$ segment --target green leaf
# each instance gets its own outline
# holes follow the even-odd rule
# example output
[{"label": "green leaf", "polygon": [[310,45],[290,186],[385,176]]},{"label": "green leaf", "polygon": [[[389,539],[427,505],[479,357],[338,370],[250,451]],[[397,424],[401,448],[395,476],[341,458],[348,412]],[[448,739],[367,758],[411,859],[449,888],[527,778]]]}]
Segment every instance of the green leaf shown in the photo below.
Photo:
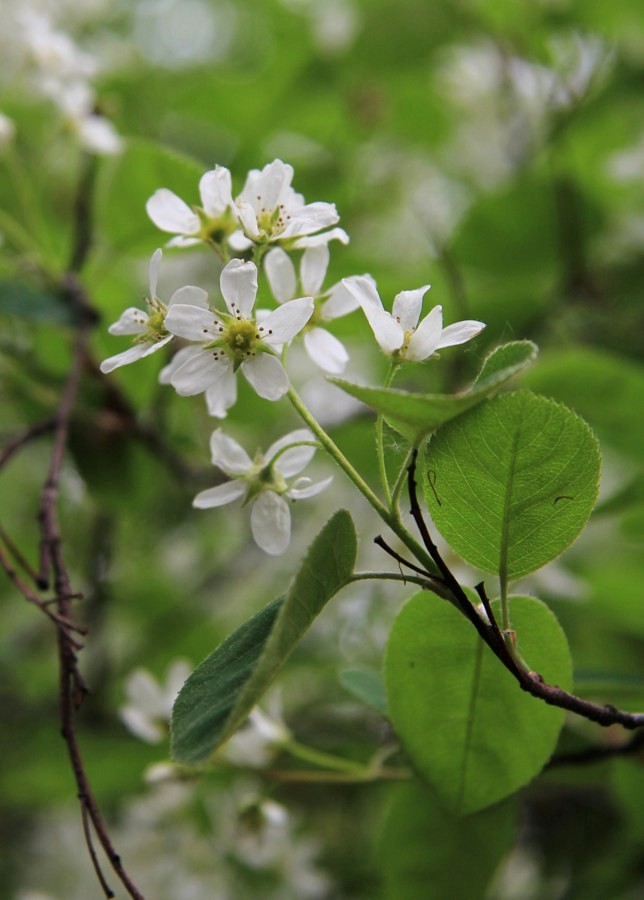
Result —
[{"label": "green leaf", "polygon": [[188,205],[200,203],[198,182],[205,170],[203,165],[187,156],[150,141],[137,139],[128,141],[124,154],[107,164],[101,174],[98,186],[99,213],[97,218],[113,247],[127,249],[131,252],[144,251],[166,243],[170,236],[158,230],[148,218],[145,207],[147,200],[159,188],[167,188],[178,194]]},{"label": "green leaf", "polygon": [[[479,900],[487,896],[488,885],[500,861],[511,843],[516,815],[515,803],[508,801],[459,819],[447,813],[437,802],[436,797],[425,785],[417,781],[409,784],[397,785],[380,836],[380,858],[384,879],[384,900],[444,900],[448,898],[463,898]],[[464,865],[464,847],[467,853]]]},{"label": "green leaf", "polygon": [[[421,593],[412,598],[398,615],[387,646],[385,668],[389,712],[392,723],[416,769],[432,786],[448,811],[455,815],[468,814],[496,803],[525,785],[539,772],[554,750],[565,713],[524,692],[455,607]],[[541,601],[525,596],[510,597],[511,623],[517,634],[519,652],[533,670],[542,674],[546,681],[569,691],[572,681],[571,663],[567,640],[553,613]]]},{"label": "green leaf", "polygon": [[384,683],[381,675],[375,671],[363,669],[347,669],[339,673],[339,679],[342,685],[351,693],[360,700],[384,715],[387,714],[386,696]]},{"label": "green leaf", "polygon": [[356,534],[349,512],[341,510],[330,519],[312,544],[286,596],[275,601],[243,625],[210,655],[192,674],[183,687],[175,703],[171,725],[173,758],[181,763],[194,764],[201,762],[239,727],[266,690],[278,671],[308,628],[327,602],[344,584],[352,572],[356,553]]},{"label": "green leaf", "polygon": [[418,394],[392,388],[374,388],[357,385],[338,379],[330,379],[346,392],[385,415],[390,425],[415,443],[445,422],[458,416],[485,400],[536,358],[537,346],[528,341],[518,341],[498,347],[488,356],[472,388],[467,392],[459,394]]},{"label": "green leaf", "polygon": [[427,450],[424,480],[426,502],[437,528],[453,549],[473,566],[509,578],[518,578],[539,568],[557,556],[576,539],[591,513],[597,496],[600,471],[600,456],[597,440],[586,423],[570,410],[553,401],[524,390],[495,398],[444,426],[432,439]]}]

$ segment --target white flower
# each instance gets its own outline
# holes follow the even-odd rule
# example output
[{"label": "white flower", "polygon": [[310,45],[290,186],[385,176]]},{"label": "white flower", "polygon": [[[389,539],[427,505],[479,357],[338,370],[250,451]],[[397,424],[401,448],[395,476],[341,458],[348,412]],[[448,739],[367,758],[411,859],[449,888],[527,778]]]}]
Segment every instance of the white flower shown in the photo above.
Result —
[{"label": "white flower", "polygon": [[306,428],[291,432],[272,444],[264,454],[258,453],[253,461],[239,444],[220,430],[216,430],[211,437],[212,463],[231,477],[230,481],[200,492],[192,503],[197,508],[219,507],[240,500],[252,503],[251,518],[251,529],[255,543],[269,555],[279,555],[285,551],[290,541],[291,517],[287,500],[298,500],[315,496],[327,487],[332,477],[316,483],[305,477],[297,478],[291,486],[286,481],[301,472],[312,459],[316,448],[312,434]]},{"label": "white flower", "polygon": [[[308,247],[303,253],[300,264],[299,280],[302,292],[313,297],[315,305],[314,312],[304,330],[304,342],[308,355],[319,367],[332,374],[338,374],[343,371],[349,358],[344,345],[323,327],[327,323],[356,309],[359,305],[353,294],[340,283],[325,291],[321,290],[329,260],[329,250],[327,244]],[[265,270],[273,294],[279,303],[287,302],[297,295],[298,281],[293,263],[284,250],[276,246],[265,257]]]},{"label": "white flower", "polygon": [[[196,305],[176,304],[168,311],[164,326],[172,333],[201,345],[182,357],[181,364],[173,367],[169,380],[180,395],[186,396],[198,394],[211,388],[225,398],[235,397],[231,383],[239,367],[257,393],[265,399],[278,400],[289,390],[289,379],[280,361],[275,354],[281,346],[292,339],[304,326],[313,312],[313,300],[309,297],[294,299],[272,312],[259,324],[252,316],[257,290],[257,269],[253,263],[235,259],[226,265],[221,274],[220,285],[228,312],[211,312]],[[220,416],[222,403],[214,414]]]},{"label": "white flower", "polygon": [[250,170],[244,188],[236,200],[239,219],[244,235],[235,235],[232,244],[236,249],[242,249],[251,243],[262,244],[278,242],[292,247],[305,246],[306,236],[316,236],[319,242],[325,243],[345,233],[338,229],[317,235],[324,229],[337,224],[339,218],[334,204],[319,202],[305,204],[303,196],[295,192],[291,186],[293,167],[277,159],[260,170]]},{"label": "white flower", "polygon": [[162,188],[156,191],[146,204],[146,209],[150,218],[159,229],[177,235],[168,242],[168,246],[176,246],[187,247],[203,241],[219,244],[238,227],[232,195],[232,184],[229,170],[221,166],[216,166],[213,170],[206,172],[198,183],[202,205],[190,207],[172,191]]},{"label": "white flower", "polygon": [[133,734],[149,743],[158,743],[166,737],[168,732],[168,724],[176,697],[190,674],[192,668],[185,660],[177,660],[171,664],[167,672],[164,684],[160,684],[146,669],[140,668],[133,671],[124,685],[128,703],[119,710],[122,721]]},{"label": "white flower", "polygon": [[280,750],[292,737],[282,718],[281,705],[278,695],[274,694],[269,699],[273,708],[268,715],[256,706],[251,712],[244,726],[227,741],[221,752],[230,763],[239,767],[263,768],[269,765]]},{"label": "white flower", "polygon": [[484,323],[474,320],[464,320],[442,329],[442,306],[436,306],[419,322],[423,298],[430,285],[413,290],[400,292],[394,299],[392,313],[385,311],[372,277],[364,275],[343,279],[343,284],[354,296],[362,308],[381,349],[395,360],[420,361],[427,359],[439,349],[464,343],[474,337],[485,327]]},{"label": "white flower", "polygon": [[165,321],[169,309],[175,304],[191,304],[202,309],[207,309],[207,294],[200,287],[186,286],[175,291],[167,305],[156,297],[158,278],[163,252],[158,248],[151,258],[149,266],[149,278],[150,296],[146,299],[147,311],[132,307],[125,310],[117,322],[113,323],[108,330],[113,335],[136,335],[134,345],[127,350],[105,360],[101,363],[100,368],[103,373],[108,373],[120,366],[128,364],[154,353],[169,342],[173,336],[166,328]]}]

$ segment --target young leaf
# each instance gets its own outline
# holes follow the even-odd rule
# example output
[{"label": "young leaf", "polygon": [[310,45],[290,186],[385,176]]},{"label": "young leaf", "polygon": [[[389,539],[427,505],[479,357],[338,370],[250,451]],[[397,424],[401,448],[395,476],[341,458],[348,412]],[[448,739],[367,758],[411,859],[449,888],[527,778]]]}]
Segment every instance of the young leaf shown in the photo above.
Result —
[{"label": "young leaf", "polygon": [[[466,898],[470,900],[484,900],[492,876],[512,841],[517,805],[510,800],[461,819],[446,813],[427,786],[417,781],[409,784],[397,785],[381,831],[379,856],[384,877],[384,900],[444,900],[448,898]],[[464,866],[464,851],[468,860]]]},{"label": "young leaf", "polygon": [[481,403],[536,358],[537,346],[528,341],[518,341],[496,348],[488,357],[471,389],[461,394],[418,394],[391,388],[374,388],[355,385],[340,379],[330,379],[348,393],[385,415],[390,425],[415,443],[444,423],[458,416]]},{"label": "young leaf", "polygon": [[[512,794],[535,776],[553,753],[565,712],[525,693],[457,610],[422,593],[410,599],[396,619],[386,650],[385,667],[389,714],[393,724],[418,772],[430,783],[448,811],[458,816],[480,810]],[[542,674],[546,681],[569,690],[572,682],[571,663],[567,640],[553,613],[542,602],[527,596],[510,597],[511,623],[517,634],[519,652],[533,670]]]},{"label": "young leaf", "polygon": [[427,450],[424,480],[426,502],[437,528],[456,552],[473,565],[506,578],[518,578],[541,567],[557,556],[576,539],[591,513],[597,496],[600,471],[600,456],[597,440],[585,422],[564,406],[525,390],[495,398],[443,427],[432,439]]},{"label": "young leaf", "polygon": [[384,715],[387,714],[385,687],[381,675],[374,671],[366,669],[348,669],[339,672],[339,679],[342,685],[351,693],[360,700]]},{"label": "young leaf", "polygon": [[356,534],[349,512],[340,509],[328,522],[312,544],[286,596],[275,601],[243,625],[211,654],[188,678],[175,703],[171,725],[173,758],[179,762],[192,765],[201,762],[239,727],[266,690],[279,669],[325,604],[343,585],[353,570],[356,552]]}]

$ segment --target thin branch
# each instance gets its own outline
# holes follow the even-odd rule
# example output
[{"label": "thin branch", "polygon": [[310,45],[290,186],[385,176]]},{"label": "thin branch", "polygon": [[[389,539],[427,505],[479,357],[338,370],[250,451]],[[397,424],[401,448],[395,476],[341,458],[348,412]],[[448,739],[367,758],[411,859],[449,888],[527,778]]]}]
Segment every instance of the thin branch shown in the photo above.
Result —
[{"label": "thin branch", "polygon": [[[380,534],[374,538],[374,543],[381,547],[394,559],[398,562],[400,566],[405,566],[418,574],[422,575],[424,579],[428,579],[428,574],[424,569],[407,560],[395,551],[384,539]],[[444,584],[443,579],[433,575],[429,575],[429,577],[432,581]]]},{"label": "thin branch", "polygon": [[[42,490],[38,517],[41,529],[41,559],[40,584],[47,583],[52,575],[58,615],[66,619],[71,619],[71,601],[74,594],[64,559],[57,513],[57,505],[61,468],[67,444],[69,425],[88,351],[89,334],[95,318],[82,288],[74,275],[69,275],[66,280],[69,299],[80,312],[80,322],[75,341],[72,363],[57,411],[49,473]],[[59,628],[58,633],[61,727],[76,782],[83,815],[88,817],[114,871],[130,896],[136,900],[143,900],[143,896],[128,876],[112,843],[86,774],[75,731],[75,714],[88,690],[78,668],[75,647],[70,641],[66,632]],[[97,872],[106,897],[113,896],[102,875]],[[94,862],[93,846],[89,840],[88,849]]]},{"label": "thin branch", "polygon": [[588,747],[582,750],[556,755],[547,764],[546,768],[552,768],[570,765],[584,765],[599,762],[613,758],[634,755],[644,750],[644,730],[637,732],[627,740],[618,744]]},{"label": "thin branch", "polygon": [[18,435],[7,442],[0,453],[0,470],[6,465],[15,453],[39,437],[52,431],[55,425],[55,419],[51,417],[35,423],[28,427]]},{"label": "thin branch", "polygon": [[[459,609],[473,625],[481,637],[501,662],[515,678],[523,690],[550,705],[565,709],[580,715],[603,726],[618,724],[630,730],[644,727],[644,713],[630,713],[609,704],[602,705],[583,699],[556,686],[547,684],[541,675],[523,668],[509,650],[505,638],[494,617],[488,612],[489,622],[485,621],[473,605],[441,556],[429,533],[418,503],[415,476],[417,450],[414,450],[408,470],[408,485],[412,515],[421,535],[424,545],[439,570]],[[489,605],[483,586],[479,585],[477,589],[487,613]]]}]

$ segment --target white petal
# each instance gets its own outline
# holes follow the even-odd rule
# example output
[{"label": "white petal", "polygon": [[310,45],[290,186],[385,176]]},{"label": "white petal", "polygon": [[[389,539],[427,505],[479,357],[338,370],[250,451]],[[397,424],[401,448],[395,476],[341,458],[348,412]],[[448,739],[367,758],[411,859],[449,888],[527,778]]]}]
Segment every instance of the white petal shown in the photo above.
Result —
[{"label": "white petal", "polygon": [[258,212],[262,207],[268,210],[273,210],[288,196],[293,174],[293,167],[277,159],[267,165],[259,172],[253,169],[249,174],[239,199],[252,204]]},{"label": "white petal", "polygon": [[458,345],[470,340],[477,335],[486,327],[484,323],[474,320],[466,320],[452,324],[443,330],[440,340],[436,349],[445,347]]},{"label": "white petal", "polygon": [[237,259],[232,259],[224,268],[221,273],[220,280],[221,291],[229,311],[234,316],[250,319],[258,288],[257,269],[253,262],[247,262]]},{"label": "white petal", "polygon": [[197,306],[175,303],[169,309],[164,322],[166,329],[172,333],[187,340],[196,341],[203,343],[207,343],[220,335],[220,323],[215,314],[208,310]]},{"label": "white petal", "polygon": [[265,258],[264,263],[265,270],[273,296],[281,303],[294,299],[296,291],[296,272],[291,260],[285,251],[278,247],[269,251]]},{"label": "white petal", "polygon": [[119,714],[124,724],[130,732],[140,739],[148,743],[158,743],[166,736],[161,726],[156,723],[135,706],[124,706],[119,710]]},{"label": "white petal", "polygon": [[211,416],[219,418],[226,418],[228,410],[234,405],[237,399],[237,380],[232,369],[228,369],[225,374],[206,390],[205,394],[208,411]]},{"label": "white petal", "polygon": [[407,349],[406,358],[413,361],[421,361],[432,355],[438,347],[442,332],[442,305],[433,308],[421,322],[411,338]]},{"label": "white petal", "polygon": [[118,321],[109,326],[108,330],[111,335],[123,335],[142,334],[146,332],[148,327],[148,316],[146,312],[134,307],[130,307],[123,312]]},{"label": "white petal", "polygon": [[291,211],[289,222],[279,236],[279,240],[283,240],[313,233],[329,227],[337,223],[339,218],[335,205],[323,202],[315,202]]},{"label": "white petal", "polygon": [[143,343],[137,344],[118,354],[103,361],[100,365],[100,372],[106,374],[121,366],[132,363],[142,358],[149,345]]},{"label": "white petal", "polygon": [[259,353],[257,356],[242,363],[241,368],[244,375],[260,397],[274,401],[279,399],[285,395],[289,388],[289,379],[280,361],[275,357],[267,353]]},{"label": "white petal", "polygon": [[307,429],[298,429],[286,435],[271,445],[265,453],[266,462],[273,460],[280,450],[290,445],[302,442],[309,442],[308,446],[294,446],[282,453],[275,463],[275,467],[286,479],[298,473],[307,466],[318,448],[313,444],[315,436]]},{"label": "white petal", "polygon": [[152,299],[156,297],[157,291],[158,279],[162,258],[162,249],[157,249],[152,256],[149,265],[149,278],[150,298]]},{"label": "white petal", "polygon": [[164,384],[171,384],[171,378],[175,371],[185,362],[190,358],[201,352],[202,352],[200,347],[192,345],[193,346],[184,347],[177,351],[167,365],[163,367],[159,374],[159,383]]},{"label": "white petal", "polygon": [[165,709],[164,694],[162,688],[150,672],[142,668],[138,668],[131,673],[126,682],[125,689],[127,697],[131,704],[149,716],[153,717],[163,715]]},{"label": "white petal", "polygon": [[274,347],[278,344],[282,344],[290,340],[301,330],[311,317],[314,309],[314,304],[312,298],[306,297],[288,301],[270,313],[258,329],[263,341],[270,346]]},{"label": "white petal", "polygon": [[179,304],[195,306],[208,310],[208,304],[207,300],[208,296],[207,292],[201,288],[194,286],[185,286],[174,292],[168,304],[168,308],[174,304]]},{"label": "white petal", "polygon": [[231,175],[228,169],[218,165],[214,170],[206,172],[202,177],[199,184],[200,194],[203,208],[207,214],[213,218],[219,217],[229,207],[233,206]]},{"label": "white petal", "polygon": [[200,492],[193,500],[193,506],[197,508],[211,508],[223,506],[233,502],[239,499],[245,495],[247,490],[247,485],[243,482],[239,480],[234,480]]},{"label": "white petal", "polygon": [[404,330],[383,307],[374,282],[370,276],[354,276],[342,280],[342,284],[349,290],[360,304],[371,327],[378,343],[385,353],[389,354],[401,347],[404,340]]},{"label": "white petal", "polygon": [[215,359],[211,350],[201,350],[186,361],[174,371],[171,377],[171,384],[180,396],[192,396],[202,392],[224,375],[231,366],[230,361],[226,358]]},{"label": "white petal", "polygon": [[157,227],[164,231],[184,235],[193,235],[198,233],[200,228],[200,222],[198,217],[185,202],[170,190],[163,188],[156,191],[149,199],[146,204],[146,209],[149,217]]},{"label": "white petal", "polygon": [[145,348],[141,356],[142,359],[156,352],[167,344],[173,339],[173,335],[170,334],[159,340],[147,343],[143,345]]},{"label": "white petal", "polygon": [[212,463],[230,476],[242,475],[252,467],[252,461],[242,446],[232,438],[224,433],[220,428],[213,432],[210,441]]},{"label": "white petal", "polygon": [[245,236],[241,230],[233,232],[229,237],[228,241],[230,248],[236,252],[242,252],[253,246],[253,242],[247,238]]},{"label": "white petal", "polygon": [[374,311],[383,312],[382,302],[377,291],[376,283],[370,275],[361,275],[342,279],[341,283],[358,304],[365,312],[370,311]]},{"label": "white petal", "polygon": [[184,248],[199,245],[202,241],[202,239],[197,237],[193,237],[175,236],[166,243],[165,247],[180,247]]},{"label": "white petal", "polygon": [[323,319],[329,321],[343,316],[357,309],[360,305],[355,295],[347,289],[345,285],[341,281],[331,288],[327,299],[322,306],[320,311]]},{"label": "white petal", "polygon": [[301,237],[294,241],[292,245],[294,249],[301,249],[328,244],[332,240],[338,240],[345,245],[349,243],[349,237],[344,229],[337,227],[321,234],[307,236]]},{"label": "white petal", "polygon": [[251,516],[251,530],[255,541],[260,548],[270,555],[279,555],[286,550],[290,541],[291,520],[290,511],[286,502],[278,495],[270,491],[262,492],[253,505]]},{"label": "white petal", "polygon": [[321,481],[313,483],[307,478],[299,478],[290,489],[287,494],[290,498],[296,500],[309,498],[315,496],[323,491],[333,480],[333,475]]},{"label": "white petal", "polygon": [[238,200],[236,205],[239,220],[245,234],[252,239],[259,237],[259,228],[257,222],[257,215],[254,207],[248,202]]},{"label": "white petal", "polygon": [[343,344],[334,336],[324,329],[320,328],[314,328],[304,334],[304,344],[310,358],[322,369],[332,374],[338,374],[344,371],[349,358],[348,354]]},{"label": "white petal", "polygon": [[302,289],[304,293],[315,297],[319,294],[327,271],[330,256],[330,252],[326,243],[315,247],[308,248],[303,254],[300,267]]},{"label": "white petal", "polygon": [[430,287],[428,284],[418,289],[400,292],[395,298],[392,309],[392,315],[400,324],[404,330],[412,332],[416,327],[419,320],[424,295]]}]

